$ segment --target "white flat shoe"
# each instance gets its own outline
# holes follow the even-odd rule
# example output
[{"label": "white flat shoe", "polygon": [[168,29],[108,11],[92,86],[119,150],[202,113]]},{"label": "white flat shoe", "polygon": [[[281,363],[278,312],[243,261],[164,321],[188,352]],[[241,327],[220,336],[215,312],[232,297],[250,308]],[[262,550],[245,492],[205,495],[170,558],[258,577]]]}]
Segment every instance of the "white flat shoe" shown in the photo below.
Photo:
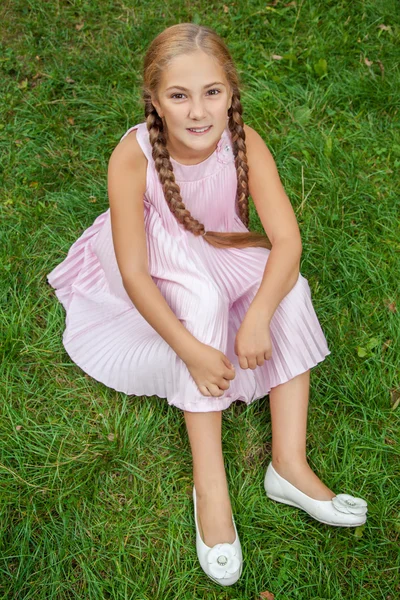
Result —
[{"label": "white flat shoe", "polygon": [[194,512],[196,529],[196,545],[197,555],[201,566],[206,575],[215,582],[224,586],[228,586],[237,582],[242,572],[243,561],[241,546],[233,516],[232,517],[236,537],[234,543],[219,543],[210,548],[203,541],[200,535],[197,519],[196,494],[195,486],[193,489]]},{"label": "white flat shoe", "polygon": [[360,526],[366,522],[367,502],[360,498],[356,498],[348,494],[339,494],[330,500],[326,501],[316,500],[308,496],[299,490],[289,482],[279,475],[273,467],[271,461],[267,469],[264,480],[264,487],[268,497],[276,501],[302,509],[315,519],[321,522],[329,525],[347,527]]}]

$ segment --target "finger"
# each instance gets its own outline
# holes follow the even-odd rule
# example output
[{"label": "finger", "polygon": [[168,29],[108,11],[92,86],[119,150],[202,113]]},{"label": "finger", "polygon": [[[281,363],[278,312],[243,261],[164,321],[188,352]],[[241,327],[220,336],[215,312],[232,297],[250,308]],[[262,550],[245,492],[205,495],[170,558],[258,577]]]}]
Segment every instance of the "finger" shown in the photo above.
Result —
[{"label": "finger", "polygon": [[230,369],[234,368],[234,366],[228,358],[224,354],[224,360],[223,360],[225,365]]},{"label": "finger", "polygon": [[208,397],[211,396],[211,395],[208,390],[204,385],[200,386],[199,385],[199,390],[201,394]]},{"label": "finger", "polygon": [[227,379],[223,378],[218,382],[218,387],[223,390],[225,391],[225,390],[229,389],[230,385],[229,381]]},{"label": "finger", "polygon": [[245,369],[249,368],[248,361],[246,357],[244,356],[240,356],[239,359],[240,368]]},{"label": "finger", "polygon": [[257,362],[255,357],[250,357],[252,358],[247,358],[247,361],[250,369],[254,370],[257,366]]},{"label": "finger", "polygon": [[224,390],[221,390],[218,385],[214,384],[211,384],[207,386],[210,391],[212,396],[217,397],[222,396],[224,392]]},{"label": "finger", "polygon": [[225,372],[223,376],[225,378],[223,379],[231,380],[235,378],[236,371],[234,370],[236,369],[230,369],[230,370]]},{"label": "finger", "polygon": [[263,354],[259,354],[258,356],[257,354],[257,361],[256,361],[258,366],[262,366],[264,363],[265,358]]}]

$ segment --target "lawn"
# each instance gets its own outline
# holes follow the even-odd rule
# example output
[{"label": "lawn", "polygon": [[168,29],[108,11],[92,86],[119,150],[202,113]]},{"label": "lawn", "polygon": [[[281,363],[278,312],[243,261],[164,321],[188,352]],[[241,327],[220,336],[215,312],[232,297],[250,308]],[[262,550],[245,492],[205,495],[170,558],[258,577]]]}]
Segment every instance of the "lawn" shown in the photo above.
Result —
[{"label": "lawn", "polygon": [[[399,565],[400,505],[399,249],[400,245],[398,176],[400,164],[399,89],[400,10],[396,0],[300,0],[293,2],[146,2],[131,0],[3,0],[0,9],[0,160],[1,168],[0,319],[1,359],[0,480],[0,597],[6,600],[176,600],[257,600],[274,596],[275,600],[395,600],[400,597]],[[45,276],[64,258],[70,246],[108,205],[106,176],[109,156],[127,128],[144,120],[141,92],[142,59],[151,40],[168,25],[191,21],[212,27],[227,41],[242,80],[243,120],[260,133],[273,155],[299,223],[303,245],[301,272],[310,284],[314,306],[332,353],[312,370],[307,443],[309,463],[329,488],[365,498],[370,506],[366,525],[358,528],[328,527],[298,510],[266,499],[262,480],[271,456],[271,427],[268,396],[249,405],[235,401],[224,413],[223,446],[232,505],[244,553],[244,572],[238,583],[226,589],[212,583],[201,570],[196,554],[193,511],[191,453],[182,412],[161,398],[126,396],[88,377],[68,356],[61,341],[66,315]],[[263,231],[252,203],[250,229]]]}]

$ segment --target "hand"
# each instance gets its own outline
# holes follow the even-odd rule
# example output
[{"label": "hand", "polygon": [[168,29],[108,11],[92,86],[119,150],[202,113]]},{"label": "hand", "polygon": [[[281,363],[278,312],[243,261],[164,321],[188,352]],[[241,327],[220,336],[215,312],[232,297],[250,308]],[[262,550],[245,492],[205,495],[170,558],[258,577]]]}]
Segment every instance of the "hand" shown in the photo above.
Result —
[{"label": "hand", "polygon": [[229,381],[235,378],[235,369],[224,353],[206,344],[199,342],[194,352],[184,361],[196,384],[201,394],[205,396],[222,396],[225,390],[229,389],[230,385]]},{"label": "hand", "polygon": [[244,319],[237,333],[235,341],[234,350],[239,359],[239,363],[242,369],[250,368],[253,370],[258,366],[262,366],[265,360],[269,360],[272,355],[272,347],[270,335],[269,320],[256,310],[248,310]]}]

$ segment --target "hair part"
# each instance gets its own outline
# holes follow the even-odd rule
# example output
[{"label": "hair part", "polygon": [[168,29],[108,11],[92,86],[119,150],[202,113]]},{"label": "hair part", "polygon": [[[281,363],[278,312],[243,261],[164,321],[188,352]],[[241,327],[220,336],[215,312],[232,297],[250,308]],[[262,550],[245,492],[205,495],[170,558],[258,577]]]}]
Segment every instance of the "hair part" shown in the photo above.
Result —
[{"label": "hair part", "polygon": [[200,50],[215,58],[223,69],[232,91],[232,102],[228,114],[228,126],[230,131],[237,175],[237,192],[236,199],[239,217],[245,226],[248,227],[249,214],[248,164],[247,159],[244,126],[242,115],[243,110],[240,100],[239,77],[229,51],[224,41],[211,28],[191,23],[180,23],[165,29],[151,42],[144,59],[143,84],[143,95],[145,115],[154,162],[167,204],[179,223],[196,236],[203,235],[205,241],[215,247],[224,248],[233,247],[240,248],[253,246],[271,249],[272,245],[266,235],[255,232],[223,232],[205,231],[204,225],[194,218],[183,202],[179,186],[176,182],[172,165],[167,147],[167,139],[163,122],[152,102],[152,97],[156,97],[163,72],[175,57]]}]

